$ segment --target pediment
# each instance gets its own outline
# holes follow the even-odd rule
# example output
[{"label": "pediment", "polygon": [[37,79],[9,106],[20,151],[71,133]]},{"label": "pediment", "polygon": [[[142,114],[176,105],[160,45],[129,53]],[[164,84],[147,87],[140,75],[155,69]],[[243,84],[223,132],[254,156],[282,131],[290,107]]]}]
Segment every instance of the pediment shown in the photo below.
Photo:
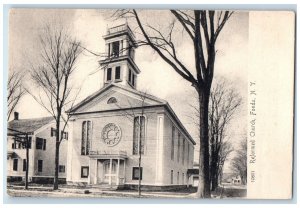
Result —
[{"label": "pediment", "polygon": [[96,112],[101,111],[106,111],[120,109],[129,108],[133,108],[147,106],[152,106],[166,103],[165,102],[148,94],[142,93],[138,91],[132,89],[128,89],[125,87],[118,86],[113,84],[104,89],[99,91],[95,93],[91,96],[84,100],[74,107],[71,111],[73,113]]}]

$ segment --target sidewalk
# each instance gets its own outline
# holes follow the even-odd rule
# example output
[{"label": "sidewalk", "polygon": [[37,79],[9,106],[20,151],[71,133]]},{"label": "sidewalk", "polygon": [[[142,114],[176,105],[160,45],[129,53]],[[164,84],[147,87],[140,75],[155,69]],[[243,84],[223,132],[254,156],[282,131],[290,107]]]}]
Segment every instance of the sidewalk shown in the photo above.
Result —
[{"label": "sidewalk", "polygon": [[[14,196],[45,197],[81,197],[85,198],[85,197],[114,198],[137,198],[138,196],[137,191],[125,191],[113,190],[115,191],[109,190],[102,190],[98,188],[80,188],[82,189],[74,188],[59,188],[59,190],[52,190],[52,187],[29,187],[29,190],[24,190],[24,186],[14,186],[7,188],[7,192],[10,196]],[[144,198],[183,198],[181,199],[188,198],[194,198],[192,194],[188,193],[168,192],[147,192],[143,191],[141,197]],[[87,189],[90,193],[84,193]]]}]

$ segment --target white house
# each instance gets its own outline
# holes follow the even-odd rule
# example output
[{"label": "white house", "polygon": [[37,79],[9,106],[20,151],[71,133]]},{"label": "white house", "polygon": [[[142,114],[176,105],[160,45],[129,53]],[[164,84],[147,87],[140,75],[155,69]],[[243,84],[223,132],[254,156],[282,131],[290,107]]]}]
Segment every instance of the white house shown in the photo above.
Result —
[{"label": "white house", "polygon": [[[28,119],[19,119],[18,113],[15,113],[15,118],[8,123],[8,128],[16,132],[24,133],[28,134],[30,143],[29,148],[29,181],[40,183],[52,183],[55,169],[55,138],[54,134],[55,122],[53,117],[48,117]],[[22,144],[16,140],[14,136],[7,136],[7,177],[8,181],[16,181],[24,180],[26,168],[26,150]],[[67,138],[62,141],[60,148],[59,171],[59,179],[62,183],[66,181],[66,170],[67,142]],[[65,131],[65,136],[68,136]]]}]

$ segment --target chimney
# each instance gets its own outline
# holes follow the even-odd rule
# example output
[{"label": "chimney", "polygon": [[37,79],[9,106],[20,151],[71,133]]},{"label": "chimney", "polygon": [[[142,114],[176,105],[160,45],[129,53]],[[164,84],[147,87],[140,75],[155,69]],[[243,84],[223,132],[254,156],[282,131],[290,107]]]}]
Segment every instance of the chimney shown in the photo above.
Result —
[{"label": "chimney", "polygon": [[14,112],[14,120],[19,120],[19,113],[18,112]]}]

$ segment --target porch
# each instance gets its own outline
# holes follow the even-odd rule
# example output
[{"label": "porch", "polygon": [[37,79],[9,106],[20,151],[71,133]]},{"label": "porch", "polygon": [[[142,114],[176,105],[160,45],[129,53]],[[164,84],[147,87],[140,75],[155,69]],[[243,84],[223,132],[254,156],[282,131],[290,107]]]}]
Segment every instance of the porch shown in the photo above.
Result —
[{"label": "porch", "polygon": [[90,151],[89,157],[90,157],[89,165],[90,175],[89,173],[88,184],[90,185],[115,186],[119,186],[124,184],[125,182],[126,165],[127,153],[124,151]]}]

